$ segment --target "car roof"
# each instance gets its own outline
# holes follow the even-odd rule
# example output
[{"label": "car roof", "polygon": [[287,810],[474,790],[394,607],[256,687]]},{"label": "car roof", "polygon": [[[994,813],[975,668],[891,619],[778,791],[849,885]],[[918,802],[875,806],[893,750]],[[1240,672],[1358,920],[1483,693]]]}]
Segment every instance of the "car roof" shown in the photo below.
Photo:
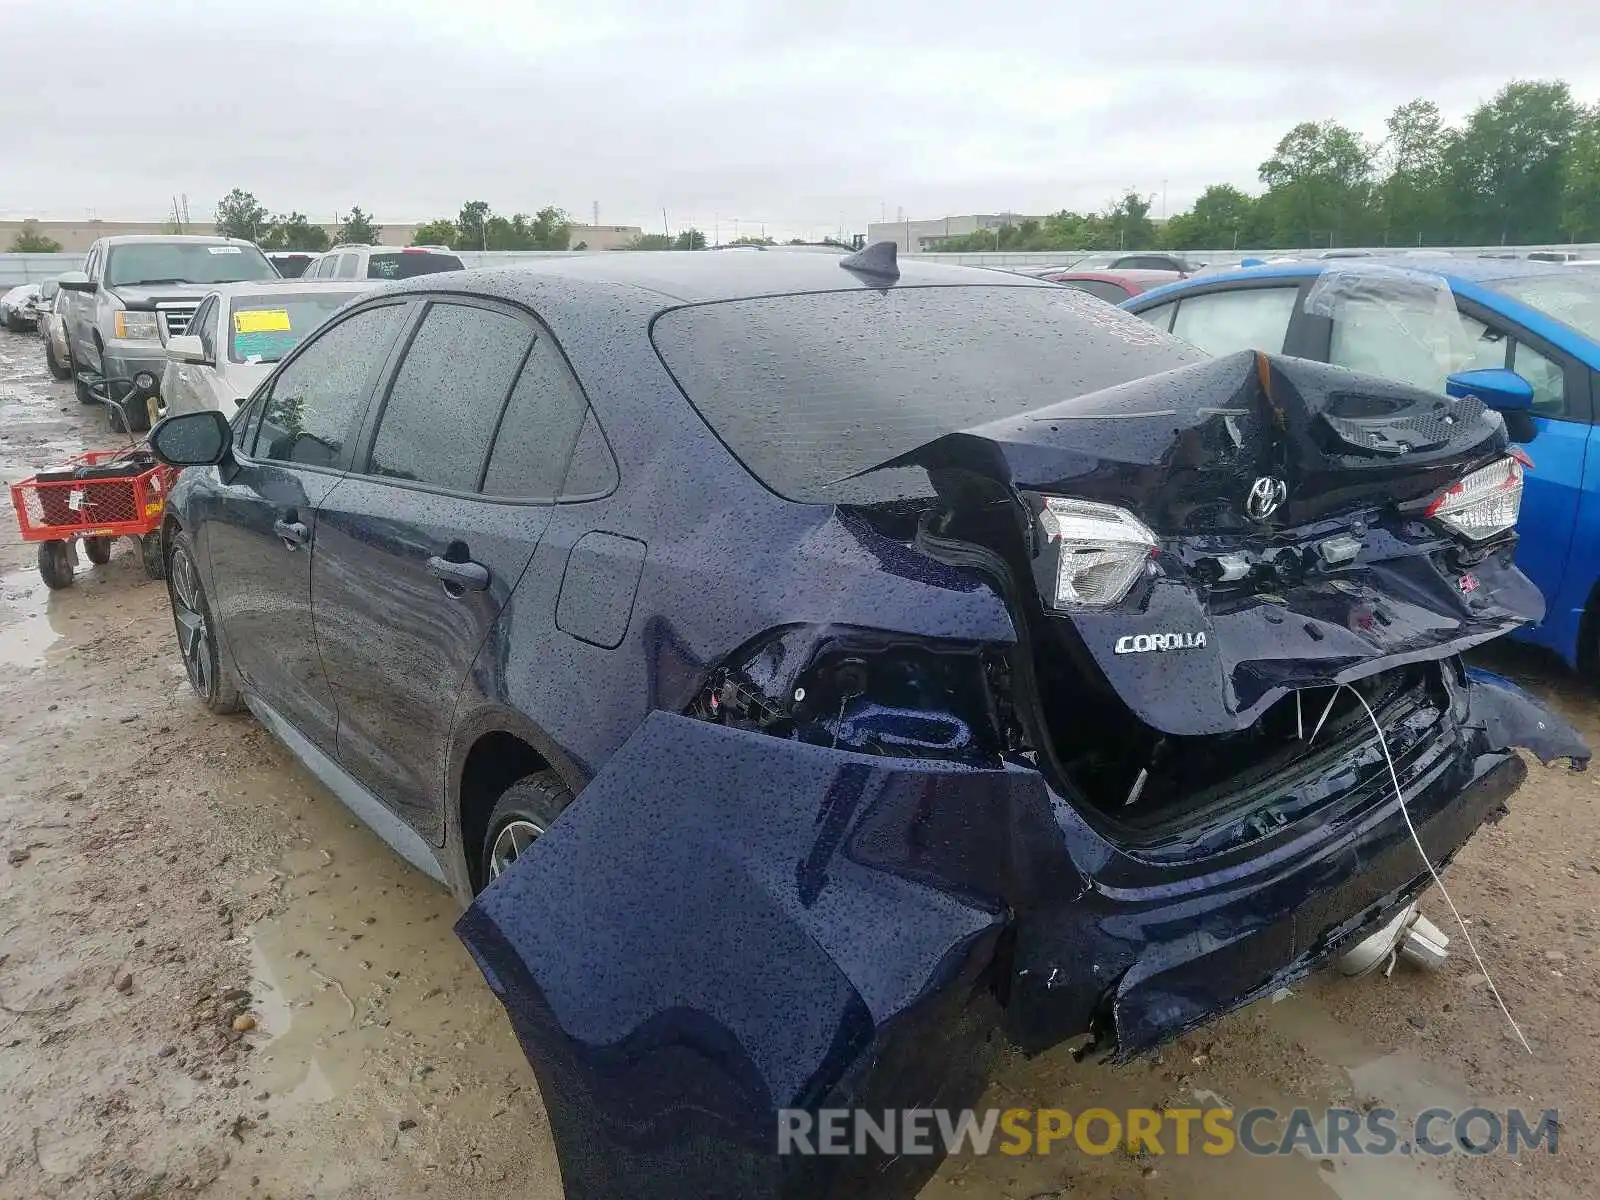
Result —
[{"label": "car roof", "polygon": [[99,239],[104,245],[111,246],[142,244],[166,244],[227,245],[254,246],[254,243],[242,239],[205,235],[127,234],[129,235],[112,235]]},{"label": "car roof", "polygon": [[[839,256],[815,254],[721,254],[702,251],[602,252],[418,277],[391,283],[392,290],[407,292],[433,291],[480,292],[526,302],[528,291],[563,285],[593,293],[597,286],[622,292],[651,293],[667,303],[659,307],[790,294],[881,289],[886,285],[881,278],[845,269]],[[914,260],[900,260],[898,279],[891,286],[995,286],[1052,287],[1050,283],[1009,273]]]},{"label": "car roof", "polygon": [[306,279],[302,278],[282,278],[242,281],[211,285],[208,290],[224,297],[278,293],[311,293],[335,291],[369,291],[381,286],[384,281],[364,279]]},{"label": "car roof", "polygon": [[1071,269],[1051,272],[1046,278],[1058,281],[1067,280],[1097,280],[1116,283],[1127,282],[1151,285],[1175,281],[1184,277],[1179,271],[1142,268],[1108,268],[1104,269],[1075,270]]}]

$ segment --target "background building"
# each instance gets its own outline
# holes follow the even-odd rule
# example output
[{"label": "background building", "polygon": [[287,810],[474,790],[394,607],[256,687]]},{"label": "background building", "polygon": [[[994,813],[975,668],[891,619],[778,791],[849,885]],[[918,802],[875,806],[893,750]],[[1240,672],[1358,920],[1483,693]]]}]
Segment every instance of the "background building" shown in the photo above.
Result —
[{"label": "background building", "polygon": [[869,224],[867,242],[894,241],[902,252],[913,253],[937,250],[939,239],[972,234],[984,230],[997,230],[1006,225],[1018,225],[1025,221],[1043,219],[1012,213],[952,216],[931,220]]}]

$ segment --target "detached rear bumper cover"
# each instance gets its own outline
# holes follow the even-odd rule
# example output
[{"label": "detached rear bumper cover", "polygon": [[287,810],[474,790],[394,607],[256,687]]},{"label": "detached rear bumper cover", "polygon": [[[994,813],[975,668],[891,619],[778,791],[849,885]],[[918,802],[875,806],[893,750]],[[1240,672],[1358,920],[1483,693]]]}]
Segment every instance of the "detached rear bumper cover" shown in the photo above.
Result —
[{"label": "detached rear bumper cover", "polygon": [[[1036,772],[856,755],[654,712],[553,828],[466,912],[457,929],[503,1002],[539,1078],[570,1198],[912,1197],[939,1159],[777,1155],[779,1109],[963,1107],[981,1092],[994,1035],[1003,1029],[1030,1049],[1106,1022],[1125,1053],[1161,1041],[1314,967],[1419,889],[1426,876],[1391,797],[1333,836],[1239,860],[1200,881],[1132,863],[1087,829]],[[1408,802],[1431,857],[1444,862],[1522,780],[1512,745],[1586,761],[1589,751],[1571,729],[1502,681],[1476,676],[1448,748],[1407,777]]]}]

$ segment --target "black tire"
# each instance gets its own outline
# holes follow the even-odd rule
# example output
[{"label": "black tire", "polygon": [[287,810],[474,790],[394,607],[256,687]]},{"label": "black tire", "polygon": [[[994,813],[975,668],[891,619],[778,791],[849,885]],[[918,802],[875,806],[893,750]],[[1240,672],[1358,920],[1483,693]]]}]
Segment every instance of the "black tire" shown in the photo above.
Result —
[{"label": "black tire", "polygon": [[[184,532],[175,530],[169,542],[164,567],[180,654],[194,692],[208,711],[220,715],[238,712],[243,705],[232,667],[223,662],[215,634],[215,627],[204,592],[194,547]],[[150,534],[144,540],[145,546],[159,542],[159,534]]]},{"label": "black tire", "polygon": [[46,336],[45,341],[45,350],[48,370],[54,379],[64,381],[72,378],[72,372],[69,366],[65,366],[58,362],[55,355],[52,341]]},{"label": "black tire", "polygon": [[48,589],[59,590],[72,586],[74,574],[72,549],[66,541],[54,540],[38,543],[38,568],[41,576]]},{"label": "black tire", "polygon": [[[538,831],[533,837],[548,829],[572,801],[573,795],[555,771],[548,770],[524,777],[502,794],[491,813],[479,859],[479,891],[526,848],[525,844],[513,846],[517,841],[513,826],[531,825]],[[496,851],[503,834],[508,841]]]},{"label": "black tire", "polygon": [[147,432],[151,427],[151,419],[149,411],[150,400],[142,397],[134,398],[130,396],[123,401],[123,411],[126,417],[127,428],[123,432]]},{"label": "black tire", "polygon": [[15,333],[23,333],[26,329],[25,323],[20,319],[14,315],[8,314],[6,322],[8,330]]},{"label": "black tire", "polygon": [[90,562],[97,565],[103,565],[109,562],[111,555],[111,544],[113,540],[109,537],[90,537],[83,539],[83,544],[86,555]]},{"label": "black tire", "polygon": [[73,381],[75,395],[79,403],[85,406],[98,403],[98,399],[81,378],[74,368]]},{"label": "black tire", "polygon": [[140,537],[141,555],[144,568],[148,577],[153,580],[161,580],[167,578],[167,568],[162,549],[160,532],[153,532]]}]

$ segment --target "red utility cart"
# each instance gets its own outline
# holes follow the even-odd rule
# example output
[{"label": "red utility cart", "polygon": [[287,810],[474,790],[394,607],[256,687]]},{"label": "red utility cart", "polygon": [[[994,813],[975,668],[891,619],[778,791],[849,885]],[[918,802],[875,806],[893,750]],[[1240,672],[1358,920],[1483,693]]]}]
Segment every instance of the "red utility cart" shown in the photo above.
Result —
[{"label": "red utility cart", "polygon": [[167,495],[178,472],[157,462],[144,446],[108,451],[91,451],[75,457],[60,467],[44,471],[10,486],[11,497],[23,540],[39,543],[38,559],[40,575],[51,589],[70,587],[76,563],[76,543],[81,541],[91,563],[108,562],[112,540],[126,535],[139,541],[145,568],[151,578],[161,579],[165,571],[158,537]]}]

